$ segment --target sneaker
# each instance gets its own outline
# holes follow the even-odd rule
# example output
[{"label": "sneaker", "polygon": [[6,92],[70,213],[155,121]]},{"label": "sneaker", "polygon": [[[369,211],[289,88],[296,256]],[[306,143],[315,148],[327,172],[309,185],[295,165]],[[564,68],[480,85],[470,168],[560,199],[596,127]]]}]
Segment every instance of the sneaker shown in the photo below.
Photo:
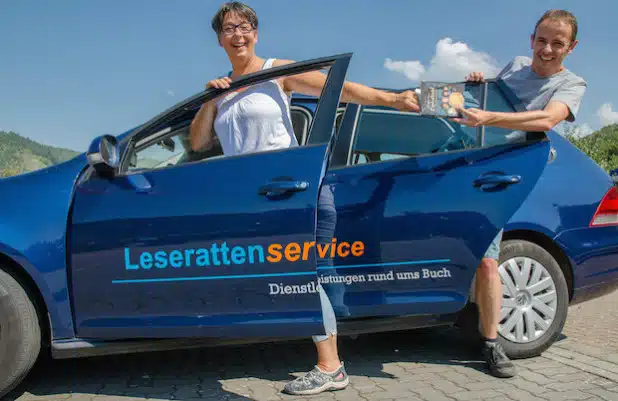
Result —
[{"label": "sneaker", "polygon": [[514,365],[507,356],[501,344],[497,342],[485,342],[483,349],[483,355],[488,365],[489,370],[493,376],[501,378],[509,378],[516,375],[516,369]]},{"label": "sneaker", "polygon": [[342,366],[333,373],[326,373],[319,369],[316,365],[314,369],[290,382],[286,384],[283,390],[285,393],[295,395],[306,395],[317,394],[325,391],[340,390],[345,388],[349,383],[349,378],[342,363]]}]

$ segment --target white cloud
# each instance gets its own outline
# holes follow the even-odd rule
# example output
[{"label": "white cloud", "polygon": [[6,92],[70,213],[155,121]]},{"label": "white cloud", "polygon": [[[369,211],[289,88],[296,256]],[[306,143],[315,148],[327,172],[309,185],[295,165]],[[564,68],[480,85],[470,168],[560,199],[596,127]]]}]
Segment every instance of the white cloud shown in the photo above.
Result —
[{"label": "white cloud", "polygon": [[387,58],[384,63],[384,67],[391,71],[398,72],[403,74],[409,79],[413,81],[418,81],[425,72],[424,66],[418,61],[394,61],[389,58]]},{"label": "white cloud", "polygon": [[173,96],[171,97],[175,96],[175,94],[173,90],[169,89],[168,89],[166,93],[170,96]]},{"label": "white cloud", "polygon": [[495,76],[500,70],[495,60],[486,53],[473,50],[466,44],[462,42],[455,42],[450,38],[446,37],[438,41],[436,45],[436,51],[429,64],[426,68],[420,61],[400,61],[388,59],[385,60],[384,67],[390,70],[404,74],[407,78],[413,81],[428,80],[453,81],[459,81],[464,80],[469,73],[475,71],[483,72],[486,77],[490,78]]},{"label": "white cloud", "polygon": [[599,109],[597,110],[597,114],[599,118],[602,125],[603,126],[614,124],[618,123],[618,111],[612,111],[612,103],[606,103],[601,105]]}]

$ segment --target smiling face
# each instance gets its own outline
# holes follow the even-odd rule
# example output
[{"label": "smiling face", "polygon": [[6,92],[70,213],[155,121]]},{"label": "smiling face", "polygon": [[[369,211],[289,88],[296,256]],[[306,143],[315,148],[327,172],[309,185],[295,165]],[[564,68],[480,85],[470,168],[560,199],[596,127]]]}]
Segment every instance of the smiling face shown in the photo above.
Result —
[{"label": "smiling face", "polygon": [[562,64],[567,55],[570,54],[578,42],[572,39],[573,33],[571,25],[567,21],[552,19],[546,19],[538,25],[535,33],[531,38],[531,45],[533,52],[533,57],[532,68],[538,76],[546,77],[561,71],[563,68]]},{"label": "smiling face", "polygon": [[221,31],[218,36],[220,44],[231,59],[250,57],[255,54],[255,45],[257,42],[257,31],[251,23],[242,15],[233,11],[229,11],[224,17]]}]

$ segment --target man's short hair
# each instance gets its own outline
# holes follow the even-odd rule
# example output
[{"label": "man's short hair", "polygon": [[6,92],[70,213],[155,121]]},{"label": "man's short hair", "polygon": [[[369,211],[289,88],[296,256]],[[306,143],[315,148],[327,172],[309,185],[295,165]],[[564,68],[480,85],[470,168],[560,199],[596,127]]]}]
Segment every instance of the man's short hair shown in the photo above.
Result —
[{"label": "man's short hair", "polygon": [[233,12],[242,16],[252,25],[254,29],[258,29],[258,18],[256,12],[252,8],[245,4],[237,1],[231,1],[223,4],[219,9],[213,18],[211,24],[212,28],[217,35],[221,32],[224,19],[227,13]]},{"label": "man's short hair", "polygon": [[572,30],[571,40],[573,43],[576,39],[578,31],[578,26],[576,17],[570,12],[566,10],[562,10],[552,9],[545,12],[535,25],[534,34],[535,36],[538,27],[542,22],[548,19],[555,21],[562,21],[567,23],[571,26]]}]

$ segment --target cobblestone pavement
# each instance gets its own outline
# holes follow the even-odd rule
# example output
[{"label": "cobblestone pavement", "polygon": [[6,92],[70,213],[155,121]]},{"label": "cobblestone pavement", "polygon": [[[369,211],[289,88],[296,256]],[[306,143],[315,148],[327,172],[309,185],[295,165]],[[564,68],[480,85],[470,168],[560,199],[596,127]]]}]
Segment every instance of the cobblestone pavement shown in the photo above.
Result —
[{"label": "cobblestone pavement", "polygon": [[618,291],[589,302],[573,306],[569,310],[569,315],[563,332],[569,339],[578,339],[576,342],[596,347],[613,352],[618,352]]},{"label": "cobblestone pavement", "polygon": [[288,380],[310,368],[315,358],[313,344],[309,341],[279,345],[250,346],[165,352],[75,360],[52,361],[36,369],[22,386],[6,398],[10,400],[128,401],[148,399],[159,400],[280,400],[299,399],[322,400],[495,400],[618,400],[618,306],[618,292],[571,309],[564,337],[540,357],[516,361],[519,371],[518,377],[511,379],[495,379],[487,374],[482,362],[460,341],[457,331],[452,329],[435,329],[362,336],[356,340],[341,339],[341,352],[352,380],[351,385],[342,391],[306,397],[291,397],[280,392]]}]

